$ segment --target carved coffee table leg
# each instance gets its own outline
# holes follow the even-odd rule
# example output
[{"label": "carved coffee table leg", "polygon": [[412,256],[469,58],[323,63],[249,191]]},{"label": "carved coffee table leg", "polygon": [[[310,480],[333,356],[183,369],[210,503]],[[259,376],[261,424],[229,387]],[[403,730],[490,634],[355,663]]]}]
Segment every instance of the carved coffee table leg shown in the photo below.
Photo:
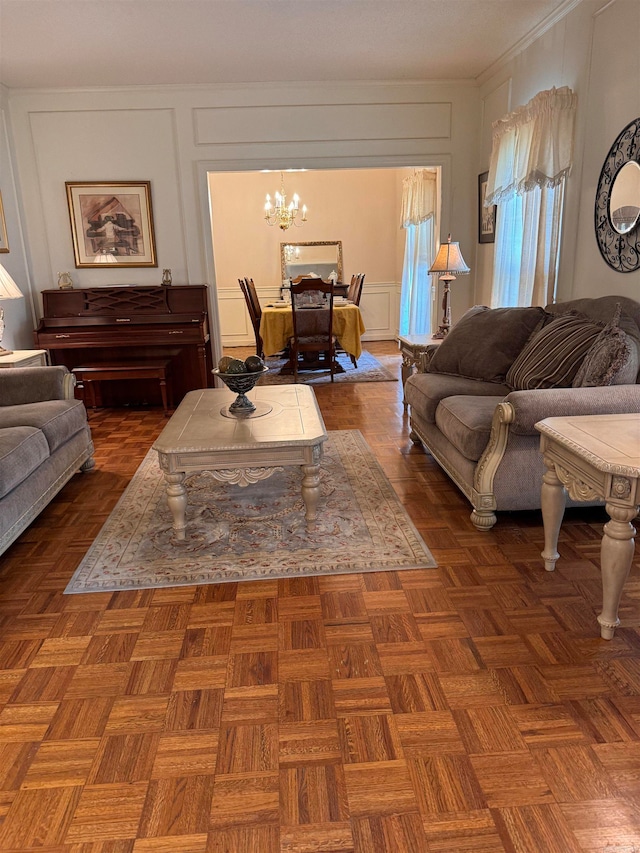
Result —
[{"label": "carved coffee table leg", "polygon": [[603,610],[597,618],[601,628],[601,638],[613,639],[615,628],[619,625],[618,612],[619,603],[624,585],[630,570],[634,552],[635,529],[631,523],[638,511],[637,507],[623,507],[606,502],[606,510],[611,520],[604,525],[604,533],[601,545],[601,567],[603,591]]},{"label": "carved coffee table leg", "polygon": [[305,505],[305,516],[308,526],[312,526],[315,522],[320,495],[320,479],[319,474],[320,468],[320,464],[306,464],[301,466],[303,474],[302,487],[302,495]]},{"label": "carved coffee table leg", "polygon": [[187,502],[187,498],[186,489],[184,485],[185,473],[179,472],[177,473],[165,473],[166,490],[168,506],[173,518],[173,529],[177,540],[185,540],[185,533],[186,523],[185,519]]},{"label": "carved coffee table leg", "polygon": [[566,494],[562,483],[557,476],[554,464],[545,457],[544,462],[547,470],[543,476],[543,483],[541,489],[541,507],[543,520],[544,538],[544,549],[541,555],[544,559],[546,571],[554,571],[556,562],[559,557],[557,546],[560,528],[562,523],[565,507]]}]

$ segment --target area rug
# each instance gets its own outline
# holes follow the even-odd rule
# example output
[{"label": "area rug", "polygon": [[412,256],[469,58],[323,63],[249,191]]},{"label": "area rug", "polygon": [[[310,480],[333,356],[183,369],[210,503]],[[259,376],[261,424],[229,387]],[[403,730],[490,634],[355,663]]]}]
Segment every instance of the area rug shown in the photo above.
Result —
[{"label": "area rug", "polygon": [[[391,370],[384,366],[368,351],[364,350],[357,360],[358,365],[356,369],[347,353],[341,352],[336,355],[336,359],[343,369],[344,373],[334,373],[334,382],[360,382],[397,381],[397,376]],[[286,358],[269,357],[266,362],[271,370],[260,379],[258,384],[263,385],[283,384],[294,383],[293,375],[281,375],[277,372],[288,362]],[[323,384],[331,381],[330,372],[326,371],[299,371],[298,381],[309,385]],[[395,360],[399,365],[399,358]]]},{"label": "area rug", "polygon": [[434,559],[409,518],[360,431],[331,431],[325,444],[321,470],[321,495],[315,529],[307,530],[301,493],[301,471],[297,467],[280,469],[271,478],[246,487],[218,483],[207,471],[187,477],[187,530],[185,542],[174,540],[163,480],[155,451],[150,450],[67,586],[65,593],[81,593],[306,576],[382,571],[436,567]]}]

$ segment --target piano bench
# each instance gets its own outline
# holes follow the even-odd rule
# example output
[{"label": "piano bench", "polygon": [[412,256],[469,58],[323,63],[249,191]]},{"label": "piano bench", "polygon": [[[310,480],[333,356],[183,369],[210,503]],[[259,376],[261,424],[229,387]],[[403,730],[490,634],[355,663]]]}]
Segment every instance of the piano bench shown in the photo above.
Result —
[{"label": "piano bench", "polygon": [[173,405],[170,385],[167,381],[171,359],[168,360],[154,360],[133,362],[123,361],[89,363],[75,367],[72,371],[76,378],[78,385],[83,387],[83,398],[86,405],[85,389],[88,393],[92,408],[97,409],[94,382],[119,380],[142,379],[158,380],[160,389],[165,416],[169,417],[169,410]]}]

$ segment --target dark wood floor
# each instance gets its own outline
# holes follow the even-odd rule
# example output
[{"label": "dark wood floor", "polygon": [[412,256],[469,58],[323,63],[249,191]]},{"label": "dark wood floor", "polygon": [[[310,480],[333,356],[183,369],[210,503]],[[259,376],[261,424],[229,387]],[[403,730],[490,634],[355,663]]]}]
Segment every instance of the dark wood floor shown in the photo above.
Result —
[{"label": "dark wood floor", "polygon": [[[621,603],[622,626],[611,643],[600,639],[595,617],[600,603],[599,545],[604,514],[600,509],[568,512],[561,534],[561,559],[554,574],[545,573],[541,563],[542,529],[539,513],[503,514],[492,532],[478,533],[469,521],[469,504],[428,456],[409,441],[399,382],[321,385],[316,390],[328,429],[361,429],[438,563],[439,569],[69,596],[62,590],[166,420],[161,410],[105,410],[89,414],[96,447],[97,471],[75,477],[0,561],[0,850],[51,853],[340,853],[398,853],[472,851],[483,853],[630,853],[640,851],[640,568],[637,557]],[[397,354],[393,342],[368,347],[376,354]]]}]

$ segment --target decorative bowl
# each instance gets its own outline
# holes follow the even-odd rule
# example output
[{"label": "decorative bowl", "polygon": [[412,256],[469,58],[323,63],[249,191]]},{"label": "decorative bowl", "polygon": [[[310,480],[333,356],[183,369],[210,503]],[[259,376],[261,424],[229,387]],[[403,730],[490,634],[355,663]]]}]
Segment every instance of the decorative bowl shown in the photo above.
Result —
[{"label": "decorative bowl", "polygon": [[213,369],[212,373],[221,379],[230,390],[238,395],[235,400],[229,407],[229,413],[240,416],[247,415],[255,411],[256,407],[248,398],[246,394],[253,389],[257,382],[270,368],[265,365],[261,371],[257,372],[238,373],[234,374],[224,373],[220,372],[218,368]]}]

